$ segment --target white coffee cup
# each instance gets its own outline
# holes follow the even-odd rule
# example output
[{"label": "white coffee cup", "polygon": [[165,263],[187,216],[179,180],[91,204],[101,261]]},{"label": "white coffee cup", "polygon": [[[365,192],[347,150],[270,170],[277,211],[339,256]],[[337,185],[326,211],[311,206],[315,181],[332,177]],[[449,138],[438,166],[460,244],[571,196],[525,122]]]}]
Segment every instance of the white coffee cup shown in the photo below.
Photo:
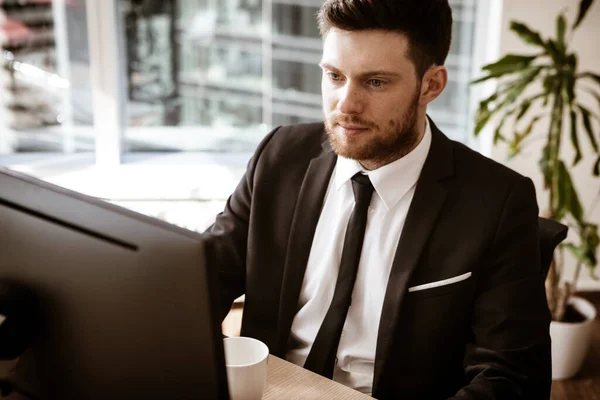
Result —
[{"label": "white coffee cup", "polygon": [[269,350],[267,346],[261,341],[247,337],[231,337],[224,339],[224,347],[226,368],[230,398],[232,400],[261,400],[266,385],[267,375],[267,365]]}]

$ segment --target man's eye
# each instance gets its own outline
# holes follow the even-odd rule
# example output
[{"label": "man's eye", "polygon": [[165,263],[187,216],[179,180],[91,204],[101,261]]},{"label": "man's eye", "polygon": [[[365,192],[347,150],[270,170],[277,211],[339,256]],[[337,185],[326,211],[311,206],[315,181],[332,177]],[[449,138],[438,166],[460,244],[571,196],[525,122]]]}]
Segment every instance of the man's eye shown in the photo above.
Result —
[{"label": "man's eye", "polygon": [[334,81],[338,81],[342,79],[341,78],[339,74],[334,73],[330,72],[331,73],[328,73],[330,79]]},{"label": "man's eye", "polygon": [[383,84],[384,83],[380,80],[376,79],[372,79],[368,81],[369,85],[373,86],[374,87],[381,87]]}]

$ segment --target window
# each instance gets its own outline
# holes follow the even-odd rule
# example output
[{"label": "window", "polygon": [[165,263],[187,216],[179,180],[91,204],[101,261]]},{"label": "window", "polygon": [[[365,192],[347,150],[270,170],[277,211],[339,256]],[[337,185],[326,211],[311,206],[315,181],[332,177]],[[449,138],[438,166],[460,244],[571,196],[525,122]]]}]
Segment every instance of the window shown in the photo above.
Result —
[{"label": "window", "polygon": [[125,45],[128,63],[127,74],[129,86],[127,109],[126,150],[132,152],[179,150],[184,151],[252,151],[260,140],[273,126],[308,121],[318,121],[321,117],[320,81],[321,75],[318,65],[321,43],[315,21],[318,3],[287,4],[258,0],[212,2],[200,0],[150,2],[119,0],[119,13],[125,24]]},{"label": "window", "polygon": [[429,107],[429,113],[442,131],[451,138],[463,142],[467,142],[469,138],[471,114],[470,109],[470,101],[471,91],[469,84],[472,77],[471,67],[476,61],[475,46],[477,15],[482,5],[473,0],[464,0],[460,1],[451,1],[454,21],[451,48],[446,63],[449,76],[449,81],[446,88],[439,97]]},{"label": "window", "polygon": [[[128,125],[125,136],[128,151],[221,151],[252,150],[259,140],[273,127],[278,125],[318,121],[322,118],[320,91],[321,70],[317,67],[321,53],[321,42],[315,20],[321,1],[291,0],[259,0],[211,2],[201,0],[149,2],[119,0],[121,18],[125,25],[128,68]],[[452,2],[455,21],[452,46],[447,63],[450,81],[443,95],[431,105],[430,112],[442,130],[455,140],[467,141],[470,116],[469,107],[471,69],[474,59],[474,42],[478,8],[475,1],[461,0]]]},{"label": "window", "polygon": [[[0,165],[8,165],[74,189],[151,213],[149,203],[169,200],[171,209],[178,200],[212,204],[211,216],[235,187],[256,144],[275,126],[322,120],[320,88],[321,72],[317,65],[321,55],[321,43],[315,17],[322,0],[4,0],[0,2],[0,60],[4,65],[0,78]],[[468,84],[482,63],[481,49],[485,47],[486,29],[490,16],[488,0],[451,0],[455,21],[452,47],[447,63],[450,81],[442,96],[430,105],[430,114],[442,130],[452,138],[477,147],[469,135],[475,96]]]},{"label": "window", "polygon": [[91,112],[91,88],[89,82],[89,64],[85,7],[83,2],[67,6],[61,2],[54,4],[49,0],[26,1],[6,0],[0,3],[0,60],[3,66],[0,70],[0,96],[3,100],[0,105],[0,151],[3,155],[19,153],[71,153],[94,150],[93,136],[85,138],[77,134],[78,131],[91,131],[93,116]]}]

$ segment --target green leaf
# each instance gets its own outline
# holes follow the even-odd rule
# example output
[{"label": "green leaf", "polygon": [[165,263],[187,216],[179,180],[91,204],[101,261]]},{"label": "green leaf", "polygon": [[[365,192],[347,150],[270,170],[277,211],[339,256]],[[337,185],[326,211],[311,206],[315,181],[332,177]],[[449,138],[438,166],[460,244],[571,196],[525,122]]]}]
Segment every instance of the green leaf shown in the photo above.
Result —
[{"label": "green leaf", "polygon": [[574,244],[570,243],[565,243],[563,246],[570,251],[577,260],[585,264],[586,264],[586,250],[584,246],[575,246]]},{"label": "green leaf", "polygon": [[538,164],[543,175],[544,179],[544,189],[549,189],[551,184],[552,176],[552,170],[550,167],[550,153],[548,145],[545,145],[542,151],[542,154]]},{"label": "green leaf", "polygon": [[519,133],[520,132],[515,132],[513,139],[509,145],[509,158],[513,157],[520,153],[523,140],[528,137],[531,133],[536,123],[540,120],[541,116],[538,115],[531,120],[529,124],[523,132]]},{"label": "green leaf", "polygon": [[491,75],[487,75],[477,79],[470,82],[468,83],[471,85],[473,85],[481,83],[491,79],[497,78],[498,76]]},{"label": "green leaf", "polygon": [[543,77],[543,86],[545,93],[549,96],[553,94],[558,83],[558,78],[555,74],[550,74]]},{"label": "green leaf", "polygon": [[497,91],[495,92],[487,98],[482,101],[482,103],[487,104],[489,104],[493,102],[497,99],[501,92]]},{"label": "green leaf", "polygon": [[596,100],[598,104],[599,109],[600,107],[600,94],[596,93],[593,93],[593,95]]},{"label": "green leaf", "polygon": [[490,104],[495,102],[500,95],[502,91],[495,91],[492,95],[485,99],[480,102],[479,107],[475,115],[475,124],[476,124],[474,132],[475,136],[477,136],[489,121],[493,115],[500,111],[502,109],[499,107],[495,107],[492,109],[490,109]]},{"label": "green leaf", "polygon": [[544,68],[548,68],[550,66],[545,65],[530,67],[529,66],[531,62],[523,62],[519,64],[507,64],[513,61],[511,60],[504,60],[508,57],[515,57],[532,58],[534,59],[539,56],[529,56],[507,55],[502,59],[495,63],[484,66],[483,69],[489,73],[486,75],[470,82],[470,86],[481,83],[491,79],[499,78],[505,75],[519,74],[515,77],[514,81],[518,81],[527,76],[533,71],[540,71]]},{"label": "green leaf", "polygon": [[[519,111],[516,122],[519,122],[520,119],[524,117],[527,112],[530,108],[533,103],[540,99],[548,97],[548,93],[546,93],[542,92],[535,95],[527,99],[523,100],[523,103],[521,103],[521,108]],[[528,105],[524,104],[528,102]],[[524,110],[523,112],[523,108],[527,108]]]},{"label": "green leaf", "polygon": [[520,121],[523,116],[524,116],[531,106],[532,105],[532,101],[530,100],[524,100],[522,104],[516,118],[516,122]]},{"label": "green leaf", "polygon": [[[487,99],[481,101],[478,109],[475,115],[475,125],[474,134],[477,136],[494,115],[500,111],[505,109],[516,101],[523,92],[527,86],[535,81],[535,77],[540,73],[543,68],[539,66],[529,68],[522,72],[520,78],[512,80],[511,82],[503,86]],[[500,136],[496,136],[496,142],[500,139],[505,139]],[[509,114],[511,114],[517,110],[512,109]],[[491,103],[494,108],[489,108]],[[497,100],[502,96],[502,100]]]},{"label": "green leaf", "polygon": [[572,243],[566,243],[565,242],[564,247],[571,252],[577,261],[578,261],[586,265],[588,265],[589,261],[587,255],[586,247],[585,245],[581,246],[576,246]]},{"label": "green leaf", "polygon": [[[559,161],[559,188],[558,195],[559,199],[558,204],[558,208],[556,211],[557,219],[562,219],[566,213],[570,214],[579,222],[581,222],[583,218],[583,209],[580,202],[579,197],[574,186],[569,172],[564,162]],[[557,218],[560,214],[561,218]]]},{"label": "green leaf", "polygon": [[573,53],[571,53],[566,57],[566,61],[573,71],[573,72],[577,69],[578,61],[577,55]]},{"label": "green leaf", "polygon": [[571,134],[571,142],[576,153],[573,162],[573,166],[577,165],[581,161],[582,157],[578,139],[577,120],[577,114],[572,108],[570,112]]},{"label": "green leaf", "polygon": [[531,119],[529,124],[525,130],[522,134],[522,137],[523,139],[530,135],[533,130],[533,128],[541,118],[543,116],[539,115]]},{"label": "green leaf", "polygon": [[580,3],[579,12],[576,21],[573,26],[573,29],[576,29],[585,17],[588,10],[593,2],[593,0],[582,0]]},{"label": "green leaf", "polygon": [[536,59],[539,55],[533,55],[529,56],[523,55],[507,54],[497,62],[486,65],[483,68],[483,70],[487,71],[491,74],[498,76],[507,72],[514,73],[527,67],[531,64],[532,61]]},{"label": "green leaf", "polygon": [[592,79],[598,83],[599,85],[600,83],[600,75],[589,72],[585,72],[578,75],[583,78],[588,78]]},{"label": "green leaf", "polygon": [[532,97],[526,99],[522,101],[521,105],[518,107],[519,111],[516,117],[516,118],[515,122],[519,122],[522,118],[527,112],[535,101],[548,95],[545,93],[540,93]]},{"label": "green leaf", "polygon": [[552,205],[552,214],[556,220],[561,220],[565,217],[566,213],[566,206],[567,200],[569,196],[570,190],[568,183],[564,177],[563,169],[559,167],[558,176],[552,176],[552,189],[554,192],[554,201]]},{"label": "green leaf", "polygon": [[494,147],[499,141],[506,142],[506,138],[502,135],[501,131],[505,123],[505,122],[512,113],[515,110],[507,110],[509,111],[505,111],[499,123],[494,132],[493,141]]},{"label": "green leaf", "polygon": [[566,42],[565,38],[566,30],[566,21],[565,16],[562,14],[558,16],[557,21],[557,41],[558,49],[564,52],[566,48]]},{"label": "green leaf", "polygon": [[544,100],[542,106],[545,108],[548,104],[550,96],[550,95],[548,92],[546,95],[545,93]]},{"label": "green leaf", "polygon": [[597,92],[596,92],[589,90],[584,90],[593,96],[597,102],[598,104],[599,110],[600,108],[600,94]]},{"label": "green leaf", "polygon": [[540,33],[531,29],[526,25],[519,22],[513,21],[510,26],[510,30],[514,32],[523,40],[527,43],[546,49],[546,45],[542,38],[541,39]]},{"label": "green leaf", "polygon": [[586,222],[582,222],[580,230],[581,231],[580,235],[583,247],[585,250],[585,258],[584,263],[590,267],[595,267],[598,261],[596,257],[596,252],[598,247],[600,243],[600,238],[598,235],[598,226],[595,224]]},{"label": "green leaf", "polygon": [[563,93],[565,101],[570,108],[574,105],[576,99],[575,88],[575,82],[573,79],[569,79],[567,76],[563,82]]},{"label": "green leaf", "polygon": [[499,78],[505,75],[509,75],[513,73],[518,73],[521,71],[514,71],[510,72],[495,74],[489,74],[468,83],[471,85],[473,85],[481,83],[491,79],[494,79]]},{"label": "green leaf", "polygon": [[501,108],[513,104],[519,97],[523,92],[531,83],[535,82],[535,79],[541,72],[544,67],[538,66],[529,68],[523,71],[520,78],[513,81],[509,84],[502,90],[502,94],[506,96],[498,106]]},{"label": "green leaf", "polygon": [[516,85],[506,92],[505,95],[504,99],[502,101],[498,106],[499,108],[503,108],[508,106],[514,104],[515,102],[524,91],[527,85],[528,84],[518,84],[520,85]]},{"label": "green leaf", "polygon": [[[567,47],[566,43],[561,43],[556,40],[550,38],[545,42],[547,51],[545,55],[549,55],[554,63],[553,67],[559,70],[563,68],[564,64],[571,66],[573,62],[572,55],[567,55]],[[571,59],[568,58],[571,57]]]},{"label": "green leaf", "polygon": [[578,104],[578,108],[582,116],[583,120],[583,124],[591,144],[595,152],[598,153],[598,144],[596,140],[595,135],[593,131],[590,118],[591,112],[586,108]]},{"label": "green leaf", "polygon": [[476,112],[475,117],[475,126],[474,133],[476,137],[489,121],[493,114],[493,113],[489,108],[488,103],[484,101],[480,102],[480,106]]},{"label": "green leaf", "polygon": [[554,63],[560,65],[562,64],[565,57],[564,50],[561,49],[558,43],[551,39],[548,39],[546,43],[546,47],[548,52]]},{"label": "green leaf", "polygon": [[583,218],[583,214],[584,214],[582,206],[575,188],[573,185],[572,181],[569,182],[571,192],[569,195],[569,201],[568,205],[570,213],[577,221],[581,221]]},{"label": "green leaf", "polygon": [[506,138],[502,135],[501,131],[503,124],[503,123],[498,125],[494,132],[493,141],[494,146],[496,146],[497,145],[499,141],[506,142]]},{"label": "green leaf", "polygon": [[[493,110],[490,110],[487,102],[485,100],[480,103],[480,106],[476,113],[475,118],[475,124],[476,124],[474,132],[475,136],[479,135],[481,131],[490,120],[493,115],[502,110],[502,107],[497,107]],[[495,131],[494,136],[494,145],[496,145],[498,141],[505,141],[505,138],[500,134],[500,130],[504,122],[508,115],[512,114],[515,110],[510,110],[505,112],[502,118],[498,127]]]},{"label": "green leaf", "polygon": [[[564,89],[566,93],[567,97],[567,101],[571,107],[574,103],[576,98],[575,90],[576,80],[573,67],[563,72],[563,79]],[[573,63],[577,64],[577,58],[572,54],[569,58]]]},{"label": "green leaf", "polygon": [[600,156],[599,156],[594,165],[593,170],[593,175],[597,177],[600,176]]}]

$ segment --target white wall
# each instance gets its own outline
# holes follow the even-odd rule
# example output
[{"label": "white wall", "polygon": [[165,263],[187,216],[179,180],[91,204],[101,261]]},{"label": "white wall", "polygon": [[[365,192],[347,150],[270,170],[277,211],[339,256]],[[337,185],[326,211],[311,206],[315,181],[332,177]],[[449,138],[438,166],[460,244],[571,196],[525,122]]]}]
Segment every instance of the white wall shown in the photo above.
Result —
[{"label": "white wall", "polygon": [[[509,29],[511,20],[525,21],[532,29],[540,31],[543,37],[555,33],[555,17],[561,10],[567,10],[567,18],[570,23],[576,18],[580,0],[504,0],[501,20],[502,32],[500,40],[500,54],[513,53],[535,53],[535,49],[522,43]],[[536,186],[540,208],[547,207],[548,198],[542,187],[542,177],[539,171],[538,162],[544,142],[543,138],[548,128],[547,119],[538,124],[530,144],[520,156],[512,160],[507,160],[506,146],[497,146],[491,151],[492,158],[533,179]],[[596,0],[586,18],[573,37],[570,47],[578,52],[581,69],[600,73],[600,1]],[[594,200],[600,193],[600,178],[594,178],[591,173],[593,164],[596,158],[586,137],[582,136],[580,142],[584,159],[577,167],[570,169],[585,210],[589,210]],[[600,290],[600,283],[592,280],[586,270],[583,270],[579,285],[580,289]],[[572,161],[571,145],[567,134],[563,145],[565,160]],[[600,114],[597,103],[590,98],[582,98],[582,103]],[[600,203],[591,215],[591,220],[600,225]],[[566,266],[572,271],[575,265],[574,259],[566,257]],[[504,132],[508,134],[511,127],[507,125]],[[568,239],[577,240],[574,236],[569,235]],[[600,264],[596,270],[600,276]]]}]

